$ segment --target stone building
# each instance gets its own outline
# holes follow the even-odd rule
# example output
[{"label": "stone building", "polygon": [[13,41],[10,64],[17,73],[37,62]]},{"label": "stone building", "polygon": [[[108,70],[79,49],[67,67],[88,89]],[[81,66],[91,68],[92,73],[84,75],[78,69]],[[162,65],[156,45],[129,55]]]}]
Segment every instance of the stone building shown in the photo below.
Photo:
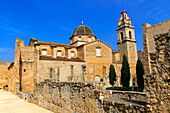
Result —
[{"label": "stone building", "polygon": [[[150,56],[149,54],[156,51],[155,47],[156,47],[154,40],[154,35],[157,34],[167,33],[169,31],[170,27],[170,19],[165,21],[151,26],[150,24],[146,23],[142,25],[143,33],[143,42],[144,52],[140,51],[142,50],[138,51],[138,54],[144,66],[145,70],[145,74],[151,74],[151,69]],[[143,54],[144,56],[142,59]]]},{"label": "stone building", "polygon": [[117,79],[116,86],[120,86],[120,79],[122,63],[122,58],[124,54],[126,55],[130,65],[131,70],[131,75],[135,75],[136,61],[137,59],[136,44],[133,25],[131,23],[131,19],[127,16],[127,12],[123,11],[121,14],[121,18],[118,21],[117,33],[118,37],[118,51],[113,50],[110,46],[105,43],[97,38],[89,27],[82,24],[74,30],[73,34],[69,39],[71,44],[64,44],[48,42],[40,41],[32,37],[28,46],[24,44],[24,40],[16,39],[15,48],[15,60],[13,64],[9,69],[12,73],[11,78],[16,83],[10,83],[16,86],[10,89],[15,91],[29,92],[33,91],[35,83],[39,83],[44,81],[44,79],[57,79],[57,81],[104,81],[109,86],[109,68],[112,63],[116,69]]},{"label": "stone building", "polygon": [[3,85],[4,86],[8,85],[8,66],[10,65],[10,61],[4,62],[6,61],[0,61],[0,89],[3,89]]}]

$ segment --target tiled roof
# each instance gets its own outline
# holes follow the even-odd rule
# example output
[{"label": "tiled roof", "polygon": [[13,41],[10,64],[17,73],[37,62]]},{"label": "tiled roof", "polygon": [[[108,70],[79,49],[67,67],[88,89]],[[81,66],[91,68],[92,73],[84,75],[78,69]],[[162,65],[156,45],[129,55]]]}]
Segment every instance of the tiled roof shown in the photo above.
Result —
[{"label": "tiled roof", "polygon": [[119,53],[119,51],[112,50],[113,53]]},{"label": "tiled roof", "polygon": [[76,46],[65,44],[57,43],[47,42],[41,41],[37,41],[37,44],[52,45],[55,46],[60,46],[71,47],[76,48]]},{"label": "tiled roof", "polygon": [[71,59],[64,57],[59,57],[55,58],[50,56],[40,56],[40,60],[50,60],[63,61],[70,61],[81,62],[85,62],[85,61],[77,57],[78,58],[69,58]]}]

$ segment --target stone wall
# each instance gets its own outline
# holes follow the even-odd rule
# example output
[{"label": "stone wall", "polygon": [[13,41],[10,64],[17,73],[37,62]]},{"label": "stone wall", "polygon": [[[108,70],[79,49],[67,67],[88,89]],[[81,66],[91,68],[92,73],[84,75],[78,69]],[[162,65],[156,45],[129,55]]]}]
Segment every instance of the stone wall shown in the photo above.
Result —
[{"label": "stone wall", "polygon": [[105,89],[104,84],[103,82],[59,82],[55,79],[48,79],[38,84],[36,84],[36,87],[33,93],[27,93],[29,94],[21,93],[17,94],[22,98],[25,99],[26,97],[29,102],[33,103],[57,113],[68,113],[72,112],[79,113],[77,112],[90,113],[101,113],[120,112],[127,112],[125,111],[132,112],[151,112],[152,108],[148,107],[146,102],[140,100],[145,100],[145,93],[136,92],[120,91],[113,91],[103,90]]},{"label": "stone wall", "polygon": [[0,87],[2,90],[3,86],[5,86],[9,84],[8,79],[8,66],[10,65],[10,61],[4,62],[6,61],[0,61]]},{"label": "stone wall", "polygon": [[147,73],[146,68],[145,53],[142,51],[144,50],[138,50],[138,57],[141,61],[143,65],[145,72],[146,73]]},{"label": "stone wall", "polygon": [[68,81],[84,81],[86,74],[85,76],[85,72],[84,65],[85,67],[85,62],[81,62],[67,61],[48,60],[39,60],[37,67],[37,82],[39,83],[44,81],[44,79],[57,79],[59,81],[63,81],[61,82]]},{"label": "stone wall", "polygon": [[146,65],[145,68],[146,66],[145,70],[146,74],[151,74],[151,73],[152,69],[151,71],[150,56],[150,52],[154,52],[156,51],[155,48],[156,46],[154,41],[154,37],[152,37],[156,34],[158,34],[167,33],[170,28],[170,18],[169,20],[156,24],[152,26],[150,24],[146,23],[142,25],[143,33],[143,44],[145,56]]},{"label": "stone wall", "polygon": [[28,98],[29,101],[36,104],[40,105],[40,106],[55,112],[62,113],[85,112],[91,113],[90,112],[102,113],[103,110],[102,105],[96,97],[95,94],[93,85],[89,85],[93,83],[85,84],[87,83],[73,82],[56,82],[56,80],[46,80],[45,82],[38,84],[37,85],[35,90],[34,93],[31,98]]},{"label": "stone wall", "polygon": [[156,52],[150,54],[151,60],[151,64],[152,74],[150,75],[145,75],[145,90],[147,93],[147,102],[153,107],[153,111],[156,112],[160,112],[169,113],[170,111],[170,107],[169,109],[170,103],[170,82],[170,32],[166,33],[157,35],[154,36],[156,48]]}]

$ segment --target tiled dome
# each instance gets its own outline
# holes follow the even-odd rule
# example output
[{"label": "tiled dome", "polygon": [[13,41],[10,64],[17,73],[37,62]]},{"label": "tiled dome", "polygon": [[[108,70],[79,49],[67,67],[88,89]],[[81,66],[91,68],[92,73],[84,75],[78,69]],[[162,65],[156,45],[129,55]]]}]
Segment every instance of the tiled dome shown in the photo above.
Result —
[{"label": "tiled dome", "polygon": [[81,35],[94,35],[92,31],[88,26],[82,25],[78,27],[74,30],[74,31],[72,35],[72,36]]}]

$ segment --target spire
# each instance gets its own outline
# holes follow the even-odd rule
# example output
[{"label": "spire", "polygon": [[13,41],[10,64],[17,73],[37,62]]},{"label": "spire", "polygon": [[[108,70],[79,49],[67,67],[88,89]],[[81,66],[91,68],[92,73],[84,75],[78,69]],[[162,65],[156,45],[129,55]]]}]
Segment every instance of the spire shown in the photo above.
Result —
[{"label": "spire", "polygon": [[83,26],[83,22],[82,20],[82,24]]}]

